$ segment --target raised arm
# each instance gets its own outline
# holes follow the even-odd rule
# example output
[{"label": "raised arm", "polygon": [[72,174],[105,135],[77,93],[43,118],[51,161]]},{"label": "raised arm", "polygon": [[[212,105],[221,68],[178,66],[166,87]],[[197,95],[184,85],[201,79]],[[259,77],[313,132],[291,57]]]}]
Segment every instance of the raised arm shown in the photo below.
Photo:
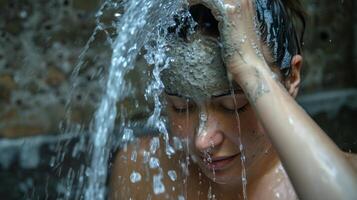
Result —
[{"label": "raised arm", "polygon": [[[292,96],[294,91],[289,93],[279,81],[276,76],[268,66],[263,57],[261,43],[257,36],[253,21],[255,13],[254,4],[249,0],[206,0],[200,1],[211,9],[219,22],[221,36],[224,52],[226,65],[233,78],[243,89],[278,153],[299,197],[303,199],[355,199],[357,195],[357,174],[352,165],[338,148],[329,138],[326,134],[296,102]],[[298,58],[291,62],[301,62]],[[302,63],[292,63],[298,65]]]},{"label": "raised arm", "polygon": [[357,188],[356,173],[344,155],[326,134],[296,102],[284,88],[281,84],[274,80],[269,72],[254,67],[255,71],[244,77],[237,78],[245,91],[263,126],[267,132],[282,161],[283,165],[287,172],[296,190],[299,197],[303,199],[353,199],[357,197],[356,188]]}]

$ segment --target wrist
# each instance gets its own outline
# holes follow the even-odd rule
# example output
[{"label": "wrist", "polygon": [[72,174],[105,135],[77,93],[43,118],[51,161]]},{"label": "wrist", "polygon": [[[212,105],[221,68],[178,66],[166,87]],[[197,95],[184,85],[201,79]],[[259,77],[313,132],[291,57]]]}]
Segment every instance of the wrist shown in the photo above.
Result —
[{"label": "wrist", "polygon": [[255,83],[261,82],[261,80],[271,77],[274,78],[275,74],[272,72],[268,66],[260,65],[248,65],[243,69],[238,72],[240,73],[235,73],[233,74],[233,78],[242,88],[243,89],[248,85],[257,84]]},{"label": "wrist", "polygon": [[271,85],[274,78],[272,76],[272,72],[260,67],[251,67],[250,71],[235,78],[236,81],[240,86],[244,92],[247,98],[252,105],[257,105],[259,99],[266,94],[271,92]]}]

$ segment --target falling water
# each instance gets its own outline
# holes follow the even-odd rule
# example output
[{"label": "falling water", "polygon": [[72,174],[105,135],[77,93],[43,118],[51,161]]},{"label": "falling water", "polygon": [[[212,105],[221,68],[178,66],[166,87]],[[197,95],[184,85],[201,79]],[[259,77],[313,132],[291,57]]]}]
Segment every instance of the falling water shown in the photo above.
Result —
[{"label": "falling water", "polygon": [[[247,179],[245,165],[246,158],[245,155],[245,150],[243,145],[241,129],[240,122],[239,114],[237,109],[238,109],[237,105],[238,105],[236,100],[234,90],[232,89],[231,92],[235,107],[235,112],[238,129],[239,139],[239,147],[241,154],[240,159],[241,157],[241,163],[242,171],[241,175],[242,181],[242,186],[243,196],[244,200],[246,200],[248,199],[247,194]],[[232,86],[230,87],[233,88]]]},{"label": "falling water", "polygon": [[[109,70],[109,74],[104,94],[93,120],[93,131],[92,140],[93,144],[91,165],[87,170],[86,174],[88,178],[88,184],[85,193],[85,199],[90,200],[90,199],[97,200],[105,199],[105,183],[107,175],[109,151],[110,150],[109,141],[110,135],[114,127],[115,120],[117,113],[116,102],[122,99],[128,95],[126,84],[124,80],[125,75],[134,68],[134,61],[144,44],[150,40],[158,38],[148,38],[156,35],[151,34],[167,28],[168,24],[164,23],[173,18],[172,16],[178,11],[182,4],[182,1],[172,1],[165,3],[160,0],[134,0],[125,2],[125,11],[117,25],[116,24],[118,35],[112,45],[113,50],[111,64]],[[151,119],[156,120],[159,107],[156,111]],[[133,174],[133,180],[138,182],[138,174]],[[161,123],[159,123],[159,129],[164,130]]]},{"label": "falling water", "polygon": [[[93,130],[92,141],[93,145],[91,163],[90,167],[86,171],[88,182],[85,194],[85,199],[105,199],[106,195],[105,184],[107,176],[109,152],[111,147],[109,140],[114,127],[115,119],[117,115],[116,103],[127,96],[132,95],[128,91],[128,86],[124,79],[125,75],[129,72],[134,69],[136,58],[143,48],[147,51],[145,58],[148,63],[154,66],[152,73],[154,79],[147,88],[145,93],[146,99],[153,98],[155,105],[154,111],[148,120],[147,125],[155,127],[164,136],[166,153],[169,157],[174,154],[175,150],[168,142],[168,132],[165,119],[161,117],[161,113],[162,105],[160,101],[160,96],[164,87],[160,79],[160,74],[162,70],[168,67],[170,60],[165,54],[167,29],[175,24],[172,17],[182,8],[183,2],[179,1],[163,3],[159,0],[139,0],[137,1],[125,1],[124,12],[121,16],[120,21],[116,24],[118,36],[114,41],[110,41],[112,45],[113,52],[104,94],[98,108],[93,121]],[[160,173],[153,175],[153,188],[154,194],[160,194],[165,192],[165,186],[162,181],[164,173],[160,166],[159,158],[153,157],[148,157],[148,166],[152,169],[158,169]],[[122,122],[120,128],[123,132],[122,140],[130,141],[133,136],[133,130],[127,128],[125,122]],[[246,180],[244,162],[245,162],[242,143],[240,146],[242,153],[242,177],[244,198],[246,199]],[[133,171],[130,176],[130,182],[135,183],[141,181],[142,177],[139,172]],[[153,138],[150,145],[150,155],[153,155],[158,147],[159,141]],[[188,168],[189,159],[187,154],[185,163],[186,171]],[[137,155],[132,154],[130,159],[135,163]],[[169,173],[170,178],[174,177],[173,171]],[[239,117],[237,112],[237,119],[239,124]]]},{"label": "falling water", "polygon": [[[90,37],[86,43],[79,56],[78,57],[78,61],[71,74],[70,80],[71,84],[71,87],[69,91],[65,107],[66,111],[66,117],[65,115],[66,122],[65,122],[67,126],[71,120],[71,108],[70,108],[72,101],[71,103],[72,98],[71,98],[74,94],[74,92],[77,86],[76,80],[78,77],[79,72],[81,68],[85,61],[84,56],[85,58],[85,55],[89,49],[91,44],[95,39],[100,30],[104,29],[101,22],[100,23],[100,18],[105,8],[110,2],[111,1],[105,1],[100,7],[96,15],[95,16],[97,25],[94,30]],[[115,4],[114,7],[118,7],[118,4]],[[61,126],[63,125],[62,123]]]}]

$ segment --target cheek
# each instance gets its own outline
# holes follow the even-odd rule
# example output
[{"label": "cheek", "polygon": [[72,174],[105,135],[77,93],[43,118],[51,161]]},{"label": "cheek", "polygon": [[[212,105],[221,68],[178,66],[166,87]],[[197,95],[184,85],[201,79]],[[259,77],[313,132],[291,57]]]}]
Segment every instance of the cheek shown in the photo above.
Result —
[{"label": "cheek", "polygon": [[233,115],[229,115],[219,118],[221,119],[218,123],[218,127],[220,127],[222,131],[226,135],[224,136],[232,142],[235,146],[239,147],[240,142],[239,141],[239,128],[237,120],[237,117]]},{"label": "cheek", "polygon": [[195,130],[195,123],[197,120],[192,116],[188,116],[188,117],[184,114],[169,114],[169,119],[170,129],[172,133],[176,136],[180,138],[191,138],[194,136]]},{"label": "cheek", "polygon": [[249,166],[253,163],[259,160],[264,155],[269,151],[267,150],[271,147],[271,143],[269,139],[254,113],[253,110],[249,109],[243,119],[243,116],[241,120],[242,134],[242,138],[246,156],[247,160],[247,166]]},{"label": "cheek", "polygon": [[260,155],[264,154],[265,151],[270,148],[270,144],[271,144],[262,127],[254,112],[250,107],[243,115],[242,113],[241,122],[242,139],[246,154],[246,155],[248,162],[253,160]]},{"label": "cheek", "polygon": [[256,124],[256,119],[252,113],[254,112],[248,107],[246,111],[239,113],[238,116],[235,113],[230,115],[227,114],[223,116],[221,116],[220,121],[221,127],[225,127],[223,131],[227,134],[226,135],[230,140],[234,141],[235,144],[239,146],[239,138],[241,137],[244,146],[246,139],[246,133],[250,131],[255,129],[257,122]]}]

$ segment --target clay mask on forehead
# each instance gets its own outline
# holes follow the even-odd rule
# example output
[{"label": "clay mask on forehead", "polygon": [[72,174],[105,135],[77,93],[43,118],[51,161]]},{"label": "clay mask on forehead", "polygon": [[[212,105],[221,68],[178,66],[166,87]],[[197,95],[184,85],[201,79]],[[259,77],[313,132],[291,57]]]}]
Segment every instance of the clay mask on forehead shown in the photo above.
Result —
[{"label": "clay mask on forehead", "polygon": [[208,98],[214,95],[218,95],[228,91],[230,85],[227,77],[227,73],[221,56],[221,51],[218,40],[212,37],[201,35],[203,34],[195,34],[188,43],[182,39],[177,38],[169,42],[169,47],[168,56],[173,58],[169,67],[162,72],[162,80],[165,86],[166,92],[170,94],[176,94],[192,98],[198,100]]}]

